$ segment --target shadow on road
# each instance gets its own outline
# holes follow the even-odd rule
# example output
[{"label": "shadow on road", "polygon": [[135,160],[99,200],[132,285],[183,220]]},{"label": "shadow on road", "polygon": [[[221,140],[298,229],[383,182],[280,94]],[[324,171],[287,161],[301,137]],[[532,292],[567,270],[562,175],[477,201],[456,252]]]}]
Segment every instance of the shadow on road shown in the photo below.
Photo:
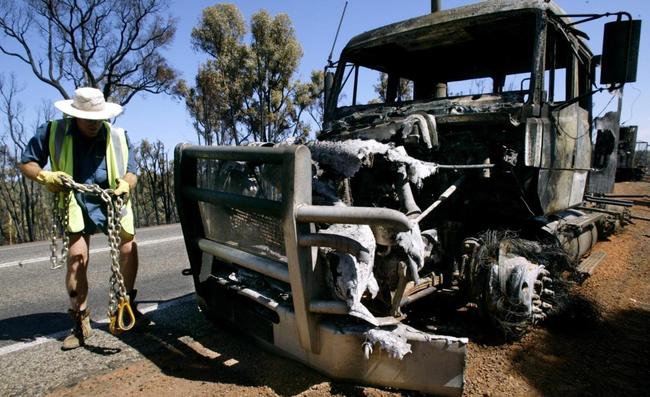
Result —
[{"label": "shadow on road", "polygon": [[[13,317],[0,320],[0,341],[25,342],[30,342],[39,337],[51,336],[55,334],[67,333],[72,327],[72,322],[68,314],[64,312],[45,312]],[[92,327],[95,329],[107,329],[106,325],[92,321]],[[153,303],[160,304],[164,302],[160,301],[147,301],[142,303]]]},{"label": "shadow on road", "polygon": [[92,338],[91,340],[87,342],[83,347],[86,350],[92,353],[104,356],[109,356],[120,353],[123,350],[119,348],[105,347],[93,344]]},{"label": "shadow on road", "polygon": [[38,337],[50,335],[71,328],[70,317],[64,313],[52,313],[39,313],[9,318],[0,320],[0,341],[30,342],[34,340]]},{"label": "shadow on road", "polygon": [[[296,362],[270,353],[259,347],[239,332],[221,324],[214,324],[205,319],[192,299],[184,303],[151,313],[151,318],[155,322],[142,332],[129,332],[120,336],[121,340],[137,350],[160,369],[165,375],[194,381],[269,388],[279,395],[295,395],[328,380],[314,371]],[[331,384],[331,389],[347,395],[364,395],[362,388],[344,384]]]}]

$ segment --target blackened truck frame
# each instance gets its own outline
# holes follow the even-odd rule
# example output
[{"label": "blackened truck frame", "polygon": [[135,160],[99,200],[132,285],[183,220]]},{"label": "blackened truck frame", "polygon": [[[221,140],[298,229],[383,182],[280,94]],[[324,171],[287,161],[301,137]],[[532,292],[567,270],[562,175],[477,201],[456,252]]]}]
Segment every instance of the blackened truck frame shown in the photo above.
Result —
[{"label": "blackened truck frame", "polygon": [[[411,229],[411,221],[400,211],[384,208],[318,206],[311,203],[312,188],[311,155],[306,146],[287,146],[282,148],[193,146],[181,144],[176,147],[174,163],[176,200],[198,300],[202,308],[218,318],[226,319],[270,349],[281,352],[331,377],[369,384],[415,390],[444,395],[460,395],[462,391],[467,339],[428,334],[401,324],[390,316],[382,320],[394,329],[399,329],[411,345],[411,353],[399,360],[378,349],[373,353],[364,347],[364,333],[376,327],[352,320],[346,315],[350,312],[344,302],[318,299],[325,286],[317,276],[316,246],[333,247],[354,252],[356,241],[337,236],[315,235],[313,222],[377,225],[397,232]],[[265,258],[207,238],[200,207],[201,202],[265,215],[281,220],[287,261]],[[282,171],[276,177],[282,193],[281,202],[201,188],[198,183],[198,161],[202,159],[207,160],[248,162],[279,165]],[[251,270],[290,286],[291,296],[289,303],[279,302],[252,289],[233,285],[225,278],[218,276],[218,268],[227,264]],[[236,304],[242,296],[256,307],[247,312],[246,306]],[[264,326],[270,331],[262,334],[252,328]],[[261,308],[272,315],[258,316]],[[254,318],[243,319],[248,314]]]}]

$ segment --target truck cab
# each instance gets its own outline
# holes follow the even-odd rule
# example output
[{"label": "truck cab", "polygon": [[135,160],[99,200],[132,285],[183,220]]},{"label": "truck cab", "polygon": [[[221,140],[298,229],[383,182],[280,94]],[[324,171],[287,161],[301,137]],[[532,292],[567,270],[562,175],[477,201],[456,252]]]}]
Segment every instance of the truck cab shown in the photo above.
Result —
[{"label": "truck cab", "polygon": [[[356,36],[345,47],[326,88],[325,127],[319,136],[321,140],[371,139],[402,145],[416,158],[448,164],[489,163],[507,171],[505,176],[497,170],[489,177],[490,192],[520,190],[522,194],[506,206],[501,196],[482,194],[487,190],[479,186],[473,195],[476,208],[506,208],[509,216],[516,215],[517,219],[554,213],[579,204],[585,191],[592,160],[592,89],[597,85],[595,70],[601,59],[593,55],[586,42],[589,37],[579,31],[558,5],[551,1],[509,1],[497,0],[440,11],[376,29]],[[402,124],[410,114],[429,114],[435,119],[434,144],[425,148],[423,141],[412,134],[404,136]],[[369,75],[381,79],[380,87],[374,87],[381,99],[367,100],[375,82]],[[503,218],[504,212],[494,211],[495,219]],[[441,181],[440,189],[449,181]]]}]

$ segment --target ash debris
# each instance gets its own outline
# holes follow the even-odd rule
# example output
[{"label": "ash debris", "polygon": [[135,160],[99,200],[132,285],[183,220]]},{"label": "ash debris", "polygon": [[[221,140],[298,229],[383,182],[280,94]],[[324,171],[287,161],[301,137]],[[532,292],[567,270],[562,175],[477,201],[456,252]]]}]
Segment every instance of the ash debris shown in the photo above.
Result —
[{"label": "ash debris", "polygon": [[411,353],[411,346],[408,342],[406,336],[396,330],[372,329],[365,333],[365,340],[362,346],[367,360],[372,353],[375,345],[377,345],[381,350],[386,351],[389,357],[401,360],[406,354]]},{"label": "ash debris", "polygon": [[412,183],[419,188],[423,185],[423,180],[436,173],[438,169],[438,164],[419,160],[408,155],[403,146],[396,147],[392,144],[386,144],[371,140],[354,139],[342,142],[315,141],[307,144],[312,153],[312,158],[321,168],[325,168],[334,174],[346,178],[353,177],[363,166],[372,167],[376,157],[381,156],[389,162],[395,164],[400,172]]},{"label": "ash debris", "polygon": [[397,233],[395,238],[397,246],[401,247],[404,251],[408,259],[407,266],[409,278],[417,284],[419,281],[419,271],[423,268],[425,260],[425,243],[422,237],[418,224],[414,223],[412,228],[409,231]]},{"label": "ash debris", "polygon": [[[478,301],[493,324],[510,339],[521,337],[529,326],[542,321],[559,306],[550,271],[556,273],[568,265],[567,256],[560,246],[522,239],[512,232],[489,231],[478,237],[479,245],[472,262],[471,277],[458,273],[455,285],[469,285],[474,299]],[[427,263],[439,264],[446,255],[427,248],[427,240],[420,230],[418,223],[414,221],[409,231],[386,235],[381,228],[369,228],[356,225],[331,225],[321,232],[338,234],[355,240],[364,246],[373,247],[370,261],[364,261],[349,254],[320,248],[332,276],[332,283],[337,297],[347,303],[351,315],[377,325],[376,316],[362,303],[377,298],[385,307],[392,306],[392,313],[399,313],[394,301],[401,298],[398,285],[410,282],[413,288],[421,284],[421,272]],[[319,202],[335,205],[350,205],[352,201],[346,183],[364,168],[372,168],[380,163],[380,169],[386,171],[385,164],[392,173],[384,175],[384,183],[395,189],[400,180],[405,180],[420,190],[426,179],[438,171],[438,165],[408,156],[404,147],[370,140],[353,139],[342,142],[314,142],[309,145],[317,171],[312,189]],[[417,125],[419,130],[432,138],[432,121],[424,117],[409,118],[406,127]],[[399,269],[402,263],[406,265],[406,280],[400,282]],[[375,256],[375,247],[383,247],[380,256]],[[438,233],[436,229],[429,229],[427,233]],[[382,333],[386,344],[390,338]]]},{"label": "ash debris", "polygon": [[375,316],[360,302],[363,296],[367,291],[373,299],[377,294],[379,289],[377,281],[374,276],[373,269],[375,250],[375,240],[369,225],[342,225],[336,224],[320,231],[322,233],[332,234],[349,238],[356,241],[368,250],[362,254],[354,255],[338,251],[331,248],[319,248],[329,269],[328,275],[332,275],[332,279],[328,280],[336,296],[345,302],[352,316],[362,319],[374,325],[378,324]]},{"label": "ash debris", "polygon": [[[459,177],[446,175],[431,179],[443,166],[411,156],[403,145],[371,139],[352,139],[343,141],[318,141],[306,143],[312,155],[312,202],[317,205],[396,208],[412,219],[410,229],[400,233],[377,225],[329,224],[316,224],[317,232],[354,242],[353,246],[365,248],[352,251],[334,247],[319,247],[318,259],[321,263],[328,289],[322,298],[344,301],[349,315],[381,329],[388,319],[399,322],[402,315],[400,307],[429,294],[452,292],[477,305],[495,327],[509,339],[519,338],[532,325],[539,323],[565,305],[566,288],[558,274],[573,267],[561,246],[520,238],[515,232],[491,230],[481,234],[470,234],[465,225],[451,218],[437,210],[434,221],[425,220],[425,229],[420,230],[421,212],[414,198],[430,206],[438,193],[449,189],[448,181]],[[402,121],[403,142],[412,134],[429,149],[438,145],[435,118],[415,113]],[[379,333],[368,340],[389,342],[388,334]],[[262,183],[271,171],[263,167],[260,171]],[[260,185],[260,191],[273,190]],[[249,186],[241,186],[240,190],[249,191]]]},{"label": "ash debris", "polygon": [[[380,143],[374,140],[351,140],[343,142],[313,142],[308,144],[318,171],[313,183],[315,201],[337,206],[348,205],[351,201],[345,191],[337,187],[345,184],[345,180],[351,178],[363,167],[372,167],[379,157],[387,163],[396,165],[394,176],[386,175],[386,183],[391,184],[393,180],[407,179],[416,186],[421,187],[424,179],[436,173],[438,165],[416,159],[408,155],[403,147]],[[371,300],[377,296],[380,287],[375,276],[384,276],[384,272],[375,272],[375,248],[377,244],[372,229],[364,225],[331,225],[320,231],[321,233],[336,234],[350,238],[370,249],[371,254],[365,258],[359,258],[347,253],[342,253],[329,248],[321,248],[320,251],[333,277],[332,283],[337,297],[346,302],[351,315],[365,320],[372,324],[377,324],[377,320],[360,301],[367,291]],[[405,254],[403,260],[407,265],[409,280],[418,283],[420,279],[419,272],[424,266],[425,258],[425,245],[418,224],[413,221],[411,230],[398,233],[390,237],[390,244]],[[394,284],[382,280],[381,285]]]}]

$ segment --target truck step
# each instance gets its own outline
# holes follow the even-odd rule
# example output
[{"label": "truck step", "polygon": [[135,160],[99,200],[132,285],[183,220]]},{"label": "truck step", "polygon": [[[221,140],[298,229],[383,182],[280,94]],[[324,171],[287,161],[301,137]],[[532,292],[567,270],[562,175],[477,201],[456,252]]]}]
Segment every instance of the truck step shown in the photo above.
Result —
[{"label": "truck step", "polygon": [[595,270],[600,263],[606,258],[606,254],[603,252],[593,252],[590,256],[581,262],[577,269],[578,273],[579,273],[585,277],[592,275]]},{"label": "truck step", "polygon": [[565,225],[570,225],[574,227],[578,228],[582,230],[593,225],[595,223],[605,218],[605,214],[601,213],[589,213],[573,219],[569,219],[565,221]]}]

